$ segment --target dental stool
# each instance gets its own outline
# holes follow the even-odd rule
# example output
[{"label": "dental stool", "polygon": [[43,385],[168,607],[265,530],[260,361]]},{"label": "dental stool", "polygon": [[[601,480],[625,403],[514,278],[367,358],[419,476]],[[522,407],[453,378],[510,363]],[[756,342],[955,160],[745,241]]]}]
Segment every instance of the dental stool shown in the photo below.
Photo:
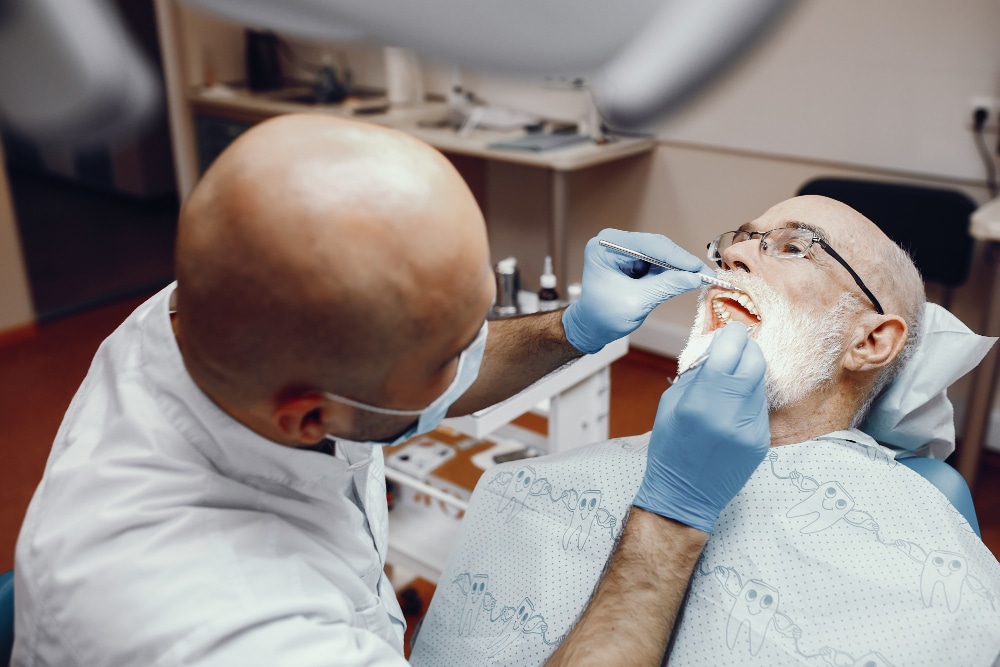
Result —
[{"label": "dental stool", "polygon": [[0,665],[8,665],[10,661],[14,640],[14,574],[12,570],[0,575]]}]

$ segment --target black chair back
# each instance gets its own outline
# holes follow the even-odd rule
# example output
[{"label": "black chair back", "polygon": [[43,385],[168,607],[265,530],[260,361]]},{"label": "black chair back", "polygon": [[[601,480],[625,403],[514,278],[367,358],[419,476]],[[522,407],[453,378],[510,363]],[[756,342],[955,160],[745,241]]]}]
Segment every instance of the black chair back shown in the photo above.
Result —
[{"label": "black chair back", "polygon": [[833,178],[818,178],[801,186],[798,195],[823,195],[845,203],[872,220],[884,233],[909,252],[925,281],[937,283],[949,288],[957,287],[966,281],[970,271],[974,241],[968,232],[971,214],[976,208],[976,203],[963,193],[953,190],[865,180]]}]

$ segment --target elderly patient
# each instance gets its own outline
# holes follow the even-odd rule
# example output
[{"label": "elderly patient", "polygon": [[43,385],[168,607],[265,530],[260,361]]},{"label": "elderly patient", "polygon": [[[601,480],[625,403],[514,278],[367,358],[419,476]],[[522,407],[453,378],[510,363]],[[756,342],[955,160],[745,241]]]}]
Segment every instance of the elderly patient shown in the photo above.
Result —
[{"label": "elderly patient", "polygon": [[[895,460],[894,453],[858,428],[875,398],[890,384],[921,344],[921,330],[928,313],[920,276],[907,255],[861,214],[834,200],[810,195],[781,202],[755,220],[714,239],[708,250],[735,291],[712,286],[703,292],[689,341],[678,362],[683,375],[662,401],[681,401],[700,380],[700,360],[725,326],[747,326],[767,361],[766,386],[772,449],[745,486],[720,515],[693,576],[685,608],[668,651],[670,664],[851,665],[992,664],[1000,651],[1000,565],[961,516],[934,486]],[[542,664],[552,655],[588,603],[642,480],[648,434],[585,447],[565,454],[501,466],[487,472],[478,484],[461,533],[415,646],[413,664]],[[713,405],[691,406],[711,420]]]}]

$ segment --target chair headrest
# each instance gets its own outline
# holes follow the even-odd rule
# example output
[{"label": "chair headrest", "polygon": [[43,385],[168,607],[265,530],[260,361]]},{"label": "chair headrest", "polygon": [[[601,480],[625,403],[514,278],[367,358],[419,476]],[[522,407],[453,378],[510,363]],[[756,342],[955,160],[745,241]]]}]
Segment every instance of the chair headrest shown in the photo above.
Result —
[{"label": "chair headrest", "polygon": [[859,428],[881,443],[895,450],[898,458],[913,455],[944,459],[955,450],[954,410],[946,392],[948,387],[979,364],[998,338],[976,335],[948,310],[928,302],[924,308],[922,337],[917,349],[898,376],[873,405],[869,414]]}]

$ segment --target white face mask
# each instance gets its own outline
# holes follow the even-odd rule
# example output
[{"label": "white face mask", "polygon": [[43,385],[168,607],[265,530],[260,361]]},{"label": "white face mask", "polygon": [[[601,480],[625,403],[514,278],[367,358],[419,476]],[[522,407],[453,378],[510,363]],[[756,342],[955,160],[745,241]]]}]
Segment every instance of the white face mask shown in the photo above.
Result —
[{"label": "white face mask", "polygon": [[[478,334],[471,344],[461,352],[455,377],[450,386],[428,406],[420,410],[398,410],[370,405],[331,393],[321,393],[324,397],[350,406],[371,412],[393,416],[408,416],[419,417],[414,425],[390,441],[368,441],[375,445],[393,445],[398,444],[418,435],[432,431],[441,423],[452,404],[465,393],[477,378],[485,348],[489,324],[485,321]],[[344,439],[330,435],[335,439]]]}]

